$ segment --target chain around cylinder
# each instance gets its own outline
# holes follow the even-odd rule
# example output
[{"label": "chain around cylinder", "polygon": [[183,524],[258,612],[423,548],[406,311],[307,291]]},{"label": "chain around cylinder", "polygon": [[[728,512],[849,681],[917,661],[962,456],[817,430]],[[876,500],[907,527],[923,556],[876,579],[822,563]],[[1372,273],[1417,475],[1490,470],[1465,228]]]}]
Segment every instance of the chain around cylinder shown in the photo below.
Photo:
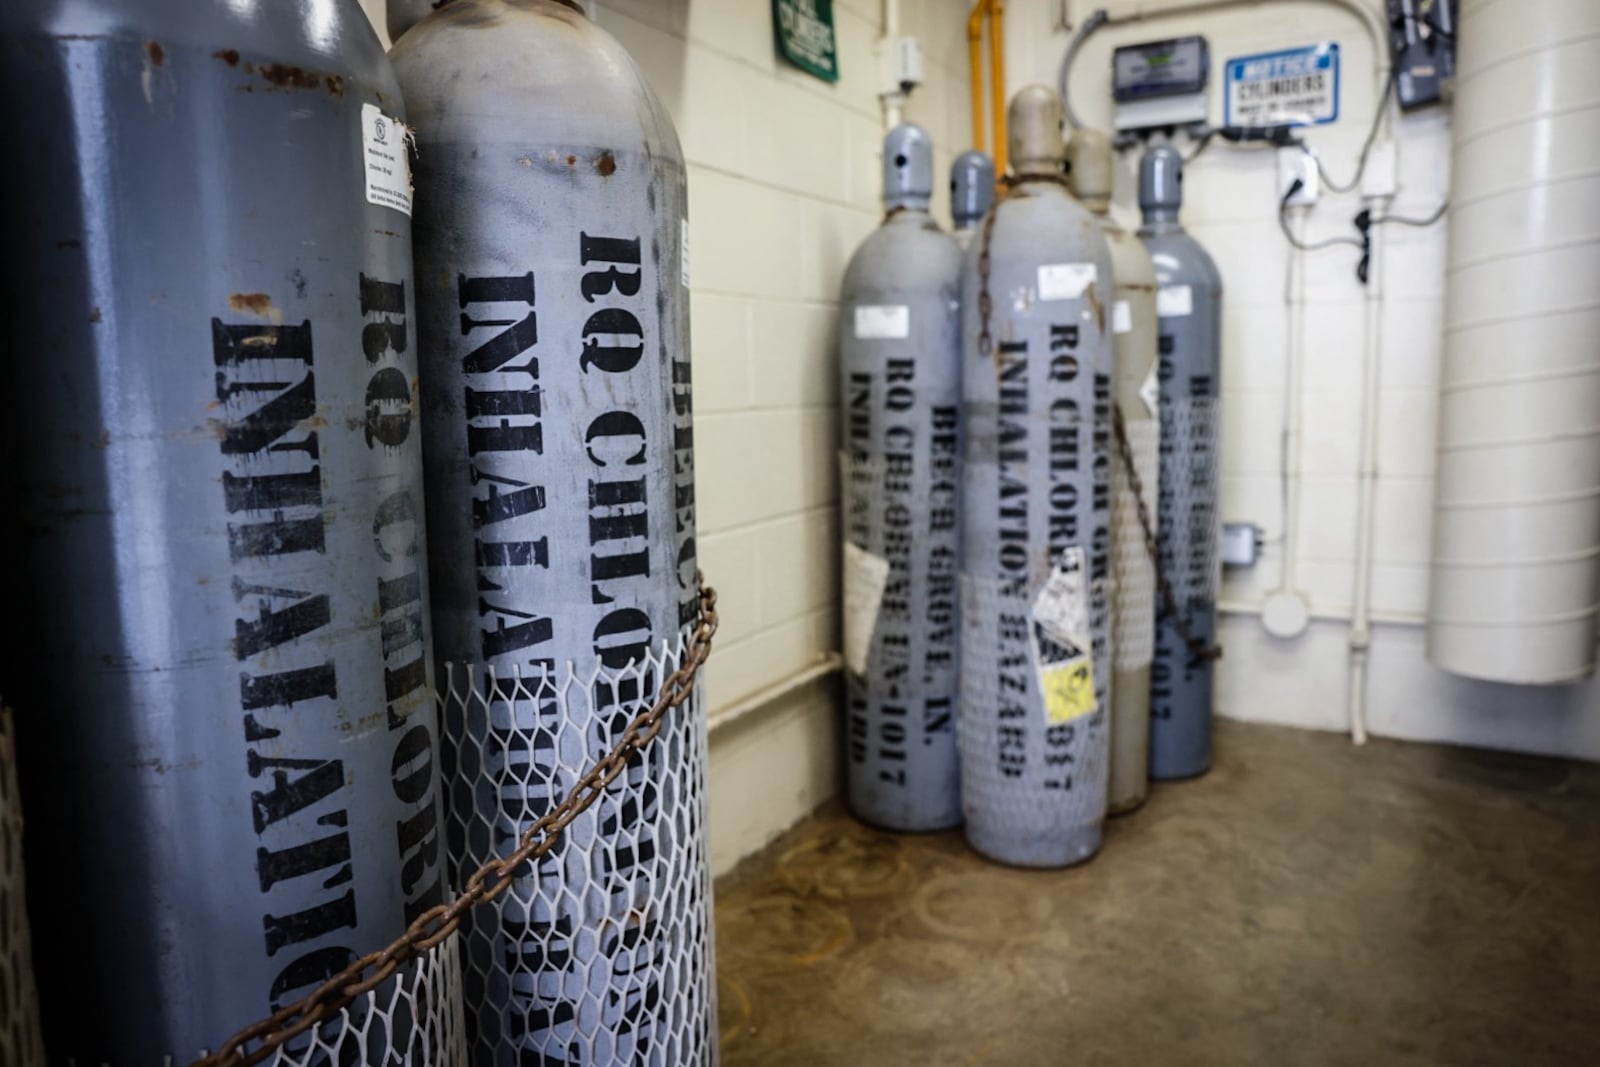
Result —
[{"label": "chain around cylinder", "polygon": [[570,824],[597,802],[608,788],[661,732],[666,715],[684,705],[693,694],[696,677],[709,656],[718,623],[715,591],[704,584],[703,575],[698,575],[699,619],[680,666],[664,680],[654,703],[631,721],[620,740],[580,778],[566,798],[524,831],[515,850],[503,858],[490,860],[468,877],[459,897],[447,904],[437,905],[418,916],[401,936],[384,949],[361,957],[302,999],[235,1033],[216,1050],[195,1063],[192,1067],[247,1067],[260,1063],[293,1039],[331,1020],[345,1007],[391,978],[400,968],[455,935],[466,913],[503,895],[521,871],[552,849]]},{"label": "chain around cylinder", "polygon": [[1044,174],[1009,175],[1001,179],[996,200],[984,218],[980,242],[979,262],[980,288],[979,296],[980,332],[978,341],[980,355],[987,359],[992,356],[994,345],[991,326],[993,303],[991,291],[991,275],[992,271],[991,248],[994,228],[1000,206],[1017,186],[1030,183],[1050,183],[1070,188],[1064,175]]},{"label": "chain around cylinder", "polygon": [[1171,619],[1190,656],[1190,668],[1222,657],[1221,645],[1208,642],[1197,634],[1180,608],[1175,592],[1163,564],[1157,529],[1152,521],[1146,502],[1146,496],[1127,435],[1124,417],[1120,404],[1113,404],[1113,426],[1117,448],[1134,498],[1146,548],[1155,574],[1161,605],[1161,616]]}]

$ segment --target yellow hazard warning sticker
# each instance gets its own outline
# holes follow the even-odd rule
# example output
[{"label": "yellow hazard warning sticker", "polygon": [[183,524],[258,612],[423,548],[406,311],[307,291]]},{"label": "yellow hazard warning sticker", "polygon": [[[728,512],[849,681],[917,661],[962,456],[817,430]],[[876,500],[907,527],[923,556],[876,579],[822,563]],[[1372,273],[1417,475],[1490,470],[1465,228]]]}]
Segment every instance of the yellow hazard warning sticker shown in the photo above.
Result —
[{"label": "yellow hazard warning sticker", "polygon": [[1060,725],[1090,714],[1097,710],[1092,661],[1088,656],[1065,663],[1039,668],[1037,672],[1047,721],[1052,725]]}]

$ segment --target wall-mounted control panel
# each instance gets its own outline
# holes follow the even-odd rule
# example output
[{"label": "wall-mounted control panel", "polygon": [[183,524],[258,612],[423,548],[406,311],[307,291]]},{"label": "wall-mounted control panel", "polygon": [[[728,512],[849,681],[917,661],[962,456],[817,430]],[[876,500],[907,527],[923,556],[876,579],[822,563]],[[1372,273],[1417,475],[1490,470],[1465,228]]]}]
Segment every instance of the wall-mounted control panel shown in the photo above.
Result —
[{"label": "wall-mounted control panel", "polygon": [[1209,48],[1205,37],[1195,35],[1118,47],[1112,55],[1112,88],[1116,108],[1115,125],[1119,131],[1204,123],[1208,117],[1208,90],[1210,74]]}]

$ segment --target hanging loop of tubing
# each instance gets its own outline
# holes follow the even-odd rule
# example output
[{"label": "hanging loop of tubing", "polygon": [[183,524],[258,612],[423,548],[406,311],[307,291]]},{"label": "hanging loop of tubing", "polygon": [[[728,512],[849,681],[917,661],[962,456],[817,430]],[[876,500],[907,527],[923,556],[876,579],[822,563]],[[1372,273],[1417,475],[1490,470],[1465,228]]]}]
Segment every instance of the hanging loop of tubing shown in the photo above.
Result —
[{"label": "hanging loop of tubing", "polygon": [[[967,35],[969,50],[973,148],[990,153],[994,160],[997,183],[1003,180],[1007,170],[1007,146],[1004,39],[1004,0],[976,0],[967,22]],[[990,82],[989,100],[992,113],[993,149],[989,149],[986,134],[983,82],[983,43],[985,22],[988,22]]]}]

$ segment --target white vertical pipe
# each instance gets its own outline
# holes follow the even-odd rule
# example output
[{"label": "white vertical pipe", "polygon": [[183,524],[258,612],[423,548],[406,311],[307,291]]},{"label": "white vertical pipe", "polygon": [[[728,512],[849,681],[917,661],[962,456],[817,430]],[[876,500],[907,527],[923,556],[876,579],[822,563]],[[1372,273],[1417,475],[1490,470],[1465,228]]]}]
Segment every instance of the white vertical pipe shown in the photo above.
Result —
[{"label": "white vertical pipe", "polygon": [[[1284,391],[1285,400],[1282,454],[1283,503],[1282,559],[1277,593],[1296,593],[1296,565],[1301,485],[1301,451],[1302,431],[1301,376],[1303,367],[1305,335],[1305,252],[1291,245],[1289,255],[1287,352]],[[1298,240],[1303,242],[1305,207],[1291,208],[1291,226]]]},{"label": "white vertical pipe", "polygon": [[[886,75],[895,59],[892,53],[900,36],[900,0],[882,0],[882,34],[878,46],[878,59],[880,67],[880,75]],[[880,95],[884,133],[888,133],[903,122],[903,110],[906,94],[897,88],[886,85]]]},{"label": "white vertical pipe", "polygon": [[[1370,229],[1369,268],[1364,302],[1365,332],[1363,351],[1363,379],[1358,456],[1358,498],[1354,588],[1348,639],[1350,653],[1348,687],[1348,718],[1352,741],[1359,746],[1367,740],[1366,716],[1367,670],[1371,636],[1371,599],[1378,462],[1378,438],[1384,283],[1382,227],[1376,224]],[[1388,199],[1370,198],[1366,203],[1374,218],[1379,217]]]}]

